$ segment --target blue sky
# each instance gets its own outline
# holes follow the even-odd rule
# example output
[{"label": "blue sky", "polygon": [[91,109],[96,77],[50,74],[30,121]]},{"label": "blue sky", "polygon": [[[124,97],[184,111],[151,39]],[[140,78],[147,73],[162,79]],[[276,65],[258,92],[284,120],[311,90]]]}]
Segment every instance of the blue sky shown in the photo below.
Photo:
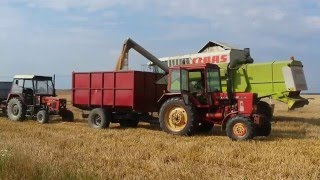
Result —
[{"label": "blue sky", "polygon": [[[70,88],[71,71],[78,71],[113,70],[124,40],[128,37],[132,38],[158,57],[171,56],[195,52],[203,46],[208,40],[224,42],[243,48],[250,47],[252,56],[256,62],[261,62],[287,59],[291,56],[303,61],[309,92],[320,92],[319,68],[320,64],[320,0],[280,0],[276,1],[264,0],[177,0],[173,1],[165,0],[125,0],[119,1],[109,0],[0,0],[0,80],[10,79],[14,74],[35,74],[58,75],[57,87]],[[141,65],[147,62],[141,57],[132,51],[130,65],[134,69],[141,70]]]}]

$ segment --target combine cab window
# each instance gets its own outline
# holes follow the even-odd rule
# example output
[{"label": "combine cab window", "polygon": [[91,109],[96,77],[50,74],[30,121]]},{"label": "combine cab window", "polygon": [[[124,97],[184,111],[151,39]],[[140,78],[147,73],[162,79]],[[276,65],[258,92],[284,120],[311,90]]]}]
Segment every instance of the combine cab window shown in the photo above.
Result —
[{"label": "combine cab window", "polygon": [[221,92],[221,83],[219,69],[213,69],[209,68],[211,69],[207,69],[207,82],[208,92]]}]

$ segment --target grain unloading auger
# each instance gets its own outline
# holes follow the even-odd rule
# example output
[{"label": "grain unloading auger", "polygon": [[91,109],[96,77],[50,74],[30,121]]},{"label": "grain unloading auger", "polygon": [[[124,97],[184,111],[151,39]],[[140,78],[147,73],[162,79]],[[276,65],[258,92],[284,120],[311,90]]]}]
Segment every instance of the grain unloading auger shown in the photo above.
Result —
[{"label": "grain unloading auger", "polygon": [[149,52],[137,43],[131,39],[129,38],[124,42],[122,51],[118,60],[117,63],[115,70],[117,71],[120,70],[128,70],[128,54],[130,49],[134,49],[135,50],[149,60],[154,64],[155,64],[160,68],[161,68],[167,75],[169,71],[169,67],[166,64],[166,63],[161,62],[161,61]]}]

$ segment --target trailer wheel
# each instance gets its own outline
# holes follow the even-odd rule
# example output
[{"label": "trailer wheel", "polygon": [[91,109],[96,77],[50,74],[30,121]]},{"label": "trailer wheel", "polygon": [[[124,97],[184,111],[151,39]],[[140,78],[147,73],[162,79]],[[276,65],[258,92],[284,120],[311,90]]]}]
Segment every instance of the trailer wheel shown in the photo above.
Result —
[{"label": "trailer wheel", "polygon": [[9,100],[7,107],[7,114],[10,120],[17,121],[23,121],[25,119],[26,115],[26,108],[23,103],[22,103],[20,99],[14,98],[13,98]]},{"label": "trailer wheel", "polygon": [[61,114],[62,120],[63,121],[72,122],[74,119],[74,115],[72,111],[68,110],[67,110]]},{"label": "trailer wheel", "polygon": [[259,136],[269,136],[271,132],[271,122],[268,120],[264,120],[263,124],[262,125],[257,127],[256,130],[256,135]]},{"label": "trailer wheel", "polygon": [[230,119],[229,119],[226,125],[226,132],[228,137],[233,140],[238,141],[244,140],[248,140],[253,138],[255,134],[254,124],[251,120],[250,118],[242,116],[236,116]]},{"label": "trailer wheel", "polygon": [[97,129],[103,129],[109,127],[110,123],[110,118],[111,120],[110,114],[105,112],[106,111],[102,108],[98,108],[91,110],[91,112],[89,113],[88,122],[90,127]]},{"label": "trailer wheel", "polygon": [[42,124],[48,123],[49,121],[49,115],[47,111],[45,110],[40,110],[39,112],[38,110],[37,117],[37,121]]},{"label": "trailer wheel", "polygon": [[269,121],[271,121],[272,117],[273,117],[273,113],[272,109],[268,103],[264,101],[259,101],[257,104],[257,112],[258,114],[262,114],[266,116]]},{"label": "trailer wheel", "polygon": [[197,123],[194,112],[193,108],[189,105],[186,105],[182,99],[178,98],[172,98],[168,100],[162,105],[159,115],[160,126],[162,130],[168,133],[178,135],[191,135],[195,133]]}]

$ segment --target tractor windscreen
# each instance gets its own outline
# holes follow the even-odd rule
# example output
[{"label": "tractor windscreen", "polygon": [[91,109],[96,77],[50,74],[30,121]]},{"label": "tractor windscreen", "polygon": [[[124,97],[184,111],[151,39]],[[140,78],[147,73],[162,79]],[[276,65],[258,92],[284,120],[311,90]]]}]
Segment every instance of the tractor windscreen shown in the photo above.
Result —
[{"label": "tractor windscreen", "polygon": [[54,87],[52,81],[50,80],[35,80],[34,84],[35,86],[36,94],[44,94],[53,95],[54,91]]},{"label": "tractor windscreen", "polygon": [[207,91],[210,92],[221,92],[221,86],[220,73],[219,69],[213,68],[208,68],[207,71]]}]

